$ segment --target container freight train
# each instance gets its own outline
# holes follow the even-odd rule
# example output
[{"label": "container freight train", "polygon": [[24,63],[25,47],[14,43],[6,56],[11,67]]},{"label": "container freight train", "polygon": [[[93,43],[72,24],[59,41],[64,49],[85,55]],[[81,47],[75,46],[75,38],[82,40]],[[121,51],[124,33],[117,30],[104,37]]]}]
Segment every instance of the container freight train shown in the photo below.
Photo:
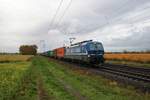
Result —
[{"label": "container freight train", "polygon": [[104,49],[102,43],[93,41],[91,40],[87,40],[89,41],[84,41],[77,43],[73,44],[70,46],[69,47],[65,47],[57,48],[51,51],[44,52],[43,55],[48,57],[52,57],[58,59],[62,59],[70,61],[75,61],[88,63],[93,64],[97,64],[104,63]]}]

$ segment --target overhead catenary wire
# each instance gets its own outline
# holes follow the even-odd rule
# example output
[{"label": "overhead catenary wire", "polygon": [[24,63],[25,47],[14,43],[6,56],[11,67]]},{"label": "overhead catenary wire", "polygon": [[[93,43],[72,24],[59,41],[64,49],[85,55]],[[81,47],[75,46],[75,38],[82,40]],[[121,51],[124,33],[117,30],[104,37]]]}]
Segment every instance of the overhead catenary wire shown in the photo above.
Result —
[{"label": "overhead catenary wire", "polygon": [[[109,18],[109,17],[105,15],[104,18],[106,21],[105,23],[99,26],[100,28],[100,29],[112,24],[112,22],[116,22],[121,20],[119,19],[118,21],[118,18],[112,19]],[[120,14],[121,10],[125,8],[126,6],[130,6],[128,5],[130,0],[126,0],[125,3],[124,3],[120,6],[116,8],[119,9],[114,12],[116,13],[110,14],[114,16],[115,16],[119,14]],[[92,26],[92,24],[91,24],[87,26]],[[138,0],[133,0],[135,2]],[[86,29],[87,28],[86,26],[85,30]],[[83,33],[84,31],[84,30],[82,31]],[[111,23],[110,21],[111,20]]]},{"label": "overhead catenary wire", "polygon": [[[66,33],[63,29],[63,31],[59,28],[58,27],[59,23],[60,25],[60,21],[62,21],[62,20],[69,8],[72,3],[73,0],[70,0],[68,4],[63,13],[59,19],[56,23],[57,24],[54,24],[54,22],[60,10],[64,0],[61,0],[59,4],[57,10],[56,8],[56,12],[52,18],[50,25],[52,28],[50,29],[54,28],[57,29],[61,32]],[[55,27],[53,26],[55,25]]]},{"label": "overhead catenary wire", "polygon": [[58,20],[55,27],[57,28],[57,26],[59,26],[62,21],[63,18],[69,9],[71,5],[73,0],[70,0],[70,1],[64,11],[60,18]]},{"label": "overhead catenary wire", "polygon": [[[130,2],[130,0],[126,0],[126,2],[124,4],[117,8],[119,10],[114,11],[116,12],[110,15],[113,16],[115,16],[115,17],[114,19],[111,19],[107,16],[107,19],[105,20],[110,21],[111,20],[111,22],[107,22],[105,23],[110,23],[108,24],[110,25],[115,22],[122,22],[121,19],[121,18],[116,17],[116,16],[120,14],[122,11],[123,10],[127,7],[125,6],[130,6],[131,7],[132,6]],[[132,2],[137,2],[137,0],[133,0]],[[136,17],[137,17],[137,16],[136,15]],[[107,24],[105,24],[105,25],[106,25]]]},{"label": "overhead catenary wire", "polygon": [[52,18],[51,22],[50,23],[51,28],[53,26],[53,22],[54,22],[60,9],[62,5],[64,0],[61,0],[59,4],[57,10],[56,8],[56,12]]},{"label": "overhead catenary wire", "polygon": [[[108,25],[111,25],[110,18],[109,17],[105,15],[104,18],[106,21],[105,23],[99,26],[97,26],[98,29],[98,27],[102,28]],[[119,11],[123,9],[121,8],[123,8],[127,5],[128,5],[130,0],[126,0],[125,3],[124,3],[120,6],[116,8],[118,9],[120,9],[111,15],[117,15],[118,13],[116,12],[121,12]],[[87,26],[84,28],[86,29],[79,32],[87,32],[85,31],[87,28]],[[94,25],[92,24],[87,25],[89,26],[90,26],[90,27]],[[112,21],[113,21],[113,20],[112,19]]]}]

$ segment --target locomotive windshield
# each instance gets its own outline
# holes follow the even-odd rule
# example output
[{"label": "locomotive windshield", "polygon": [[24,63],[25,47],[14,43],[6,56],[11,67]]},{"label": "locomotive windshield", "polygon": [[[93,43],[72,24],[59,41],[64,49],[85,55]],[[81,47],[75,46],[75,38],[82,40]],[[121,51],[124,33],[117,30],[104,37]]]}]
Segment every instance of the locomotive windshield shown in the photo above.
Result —
[{"label": "locomotive windshield", "polygon": [[102,50],[103,51],[104,50],[102,44],[100,43],[90,43],[89,48],[91,51],[96,50]]}]

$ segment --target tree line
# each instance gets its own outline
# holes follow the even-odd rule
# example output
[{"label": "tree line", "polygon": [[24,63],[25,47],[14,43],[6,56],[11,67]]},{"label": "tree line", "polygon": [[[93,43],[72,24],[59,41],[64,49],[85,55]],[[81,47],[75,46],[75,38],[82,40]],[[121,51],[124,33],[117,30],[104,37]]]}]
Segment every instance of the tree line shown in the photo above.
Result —
[{"label": "tree line", "polygon": [[37,49],[39,48],[35,45],[21,45],[19,49],[20,54],[25,55],[36,55],[37,53]]}]

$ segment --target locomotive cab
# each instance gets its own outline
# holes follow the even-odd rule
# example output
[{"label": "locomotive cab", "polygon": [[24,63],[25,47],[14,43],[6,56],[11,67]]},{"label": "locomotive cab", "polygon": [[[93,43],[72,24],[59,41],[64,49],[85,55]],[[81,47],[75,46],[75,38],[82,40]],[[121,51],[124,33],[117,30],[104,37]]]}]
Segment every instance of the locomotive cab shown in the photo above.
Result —
[{"label": "locomotive cab", "polygon": [[90,63],[99,64],[100,63],[104,63],[104,56],[103,58],[104,54],[104,49],[102,43],[98,42],[91,42],[87,44],[87,48],[88,58]]}]

